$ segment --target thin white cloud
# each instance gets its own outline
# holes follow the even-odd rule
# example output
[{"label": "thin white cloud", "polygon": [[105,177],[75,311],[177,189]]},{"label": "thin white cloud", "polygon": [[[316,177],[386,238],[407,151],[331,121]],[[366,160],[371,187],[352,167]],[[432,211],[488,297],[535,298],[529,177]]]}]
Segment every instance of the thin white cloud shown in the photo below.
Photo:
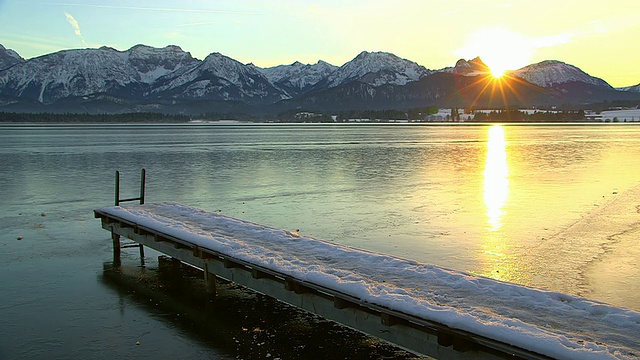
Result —
[{"label": "thin white cloud", "polygon": [[539,48],[552,47],[569,43],[573,41],[577,38],[593,34],[610,32],[610,27],[601,21],[593,21],[582,27],[570,30],[570,31],[554,35],[541,37],[535,37],[530,40],[532,48],[538,49]]},{"label": "thin white cloud", "polygon": [[86,42],[81,32],[79,25],[77,21],[70,13],[66,12],[65,13],[66,19],[72,27],[73,28],[75,33],[81,40],[84,45],[88,47],[89,46]]},{"label": "thin white cloud", "polygon": [[253,11],[232,11],[224,10],[204,9],[182,8],[151,7],[131,6],[112,5],[94,4],[66,3],[60,2],[51,2],[47,3],[43,3],[48,5],[85,7],[109,9],[134,10],[169,12],[205,13],[221,14],[240,15],[253,15],[264,14],[264,13]]}]

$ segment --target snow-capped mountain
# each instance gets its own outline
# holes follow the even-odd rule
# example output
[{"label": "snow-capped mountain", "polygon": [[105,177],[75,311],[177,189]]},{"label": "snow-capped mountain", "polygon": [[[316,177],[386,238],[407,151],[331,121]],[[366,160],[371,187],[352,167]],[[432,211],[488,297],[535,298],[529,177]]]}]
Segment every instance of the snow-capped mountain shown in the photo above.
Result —
[{"label": "snow-capped mountain", "polygon": [[120,51],[107,47],[96,49],[68,50],[54,53],[32,59],[0,72],[0,94],[49,104],[68,97],[83,97],[99,94],[107,94],[125,98],[138,100],[150,97],[166,96],[170,98],[232,100],[238,101],[271,103],[289,97],[281,90],[276,88],[260,73],[232,59],[216,53],[209,56],[203,61],[195,59],[188,53],[176,46],[168,46],[164,48],[154,48],[142,45],[137,45],[126,51]]},{"label": "snow-capped mountain", "polygon": [[432,105],[460,107],[471,106],[499,107],[498,100],[519,106],[570,104],[584,104],[593,102],[640,99],[640,85],[616,91],[603,80],[590,76],[574,66],[557,61],[545,61],[508,73],[521,79],[505,78],[511,83],[503,89],[517,89],[517,97],[506,93],[497,98],[485,94],[490,85],[489,70],[481,59],[459,60],[454,67],[433,71],[413,62],[385,52],[362,52],[352,60],[339,67],[320,61],[313,65],[300,63],[264,68],[244,64],[219,53],[213,53],[200,61],[176,46],[160,48],[137,45],[125,51],[104,47],[97,49],[66,50],[26,60],[0,45],[0,110],[85,112],[158,111],[190,113],[255,111],[276,113],[296,109],[337,111],[353,109],[402,109]]},{"label": "snow-capped mountain", "polygon": [[200,62],[193,58],[189,52],[185,52],[178,46],[172,45],[162,48],[155,48],[144,45],[137,45],[120,54],[136,69],[140,76],[140,81],[144,83],[151,84],[159,78],[167,74],[185,70],[196,65]]},{"label": "snow-capped mountain", "polygon": [[607,82],[599,78],[593,77],[576,67],[559,61],[549,60],[527,66],[515,71],[509,72],[509,76],[514,76],[525,80],[536,85],[547,88],[566,83],[573,82],[580,82],[593,85],[604,88],[613,89]]},{"label": "snow-capped mountain", "polygon": [[140,75],[125,59],[118,51],[108,48],[98,49],[67,50],[31,59],[27,61],[0,72],[0,94],[33,100],[43,103],[52,103],[63,98],[74,96],[84,96],[90,94],[107,92],[120,95],[140,93],[144,90],[140,85]]},{"label": "snow-capped mountain", "polygon": [[16,64],[21,63],[25,61],[18,53],[11,49],[7,49],[0,44],[0,71],[8,68]]},{"label": "snow-capped mountain", "polygon": [[297,61],[289,65],[283,65],[267,68],[259,68],[252,64],[249,65],[260,72],[270,81],[275,85],[284,90],[292,96],[296,96],[305,92],[326,78],[339,68],[321,60],[314,64],[303,64]]},{"label": "snow-capped mountain", "polygon": [[383,52],[370,52],[364,51],[355,58],[345,64],[329,75],[323,86],[327,88],[334,88],[348,83],[354,81],[359,81],[374,86],[389,85],[405,85],[410,82],[416,81],[434,72],[418,64],[389,53]]},{"label": "snow-capped mountain", "polygon": [[175,73],[198,64],[198,60],[192,58],[190,54],[175,46],[169,46],[161,49],[138,45],[126,51],[120,51],[107,47],[96,49],[66,50],[31,59],[0,72],[0,94],[30,99],[43,103],[51,103],[67,97],[84,96],[103,93],[134,98],[144,96],[150,84],[163,75]]},{"label": "snow-capped mountain", "polygon": [[267,104],[290,98],[288,94],[275,86],[261,73],[257,70],[219,53],[212,53],[201,62],[181,73],[170,73],[158,79],[150,93],[154,97],[165,97],[185,99],[200,99],[230,101],[241,101],[251,104]]}]

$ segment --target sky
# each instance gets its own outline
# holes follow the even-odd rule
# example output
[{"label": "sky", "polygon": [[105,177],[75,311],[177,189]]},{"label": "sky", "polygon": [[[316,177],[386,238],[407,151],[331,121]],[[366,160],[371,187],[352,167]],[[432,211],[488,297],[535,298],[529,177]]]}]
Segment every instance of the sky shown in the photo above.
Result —
[{"label": "sky", "polygon": [[200,60],[213,52],[219,52],[241,62],[266,67],[296,62],[311,63],[323,60],[338,66],[351,60],[363,51],[382,51],[389,52],[434,70],[454,65],[459,58],[470,59],[479,56],[494,70],[515,69],[545,60],[559,60],[576,66],[591,75],[602,78],[615,87],[640,84],[640,1],[636,0],[389,0],[317,0],[83,0],[0,0],[0,43],[27,59],[61,50],[107,46],[124,51],[137,44],[159,47],[176,44]]}]

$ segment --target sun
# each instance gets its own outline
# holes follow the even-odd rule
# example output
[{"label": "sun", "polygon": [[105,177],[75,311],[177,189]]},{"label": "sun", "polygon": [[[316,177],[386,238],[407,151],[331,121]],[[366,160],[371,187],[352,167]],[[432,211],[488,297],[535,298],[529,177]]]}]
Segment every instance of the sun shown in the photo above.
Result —
[{"label": "sun", "polygon": [[489,68],[493,76],[498,78],[504,75],[505,71],[518,69],[529,64],[533,49],[532,43],[529,39],[522,35],[503,28],[485,28],[480,29],[473,33],[467,42],[465,48],[459,50],[457,53],[467,59],[479,56],[482,60]]}]

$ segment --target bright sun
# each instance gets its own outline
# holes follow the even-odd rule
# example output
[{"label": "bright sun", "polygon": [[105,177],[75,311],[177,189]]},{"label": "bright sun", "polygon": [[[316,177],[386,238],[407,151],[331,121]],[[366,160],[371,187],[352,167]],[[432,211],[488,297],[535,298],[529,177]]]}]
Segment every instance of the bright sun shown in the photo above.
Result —
[{"label": "bright sun", "polygon": [[501,77],[508,70],[515,70],[528,65],[532,54],[532,46],[531,41],[522,35],[502,28],[487,28],[476,31],[471,37],[464,48],[459,50],[457,54],[469,59],[479,55],[482,60],[489,68],[494,77]]}]

